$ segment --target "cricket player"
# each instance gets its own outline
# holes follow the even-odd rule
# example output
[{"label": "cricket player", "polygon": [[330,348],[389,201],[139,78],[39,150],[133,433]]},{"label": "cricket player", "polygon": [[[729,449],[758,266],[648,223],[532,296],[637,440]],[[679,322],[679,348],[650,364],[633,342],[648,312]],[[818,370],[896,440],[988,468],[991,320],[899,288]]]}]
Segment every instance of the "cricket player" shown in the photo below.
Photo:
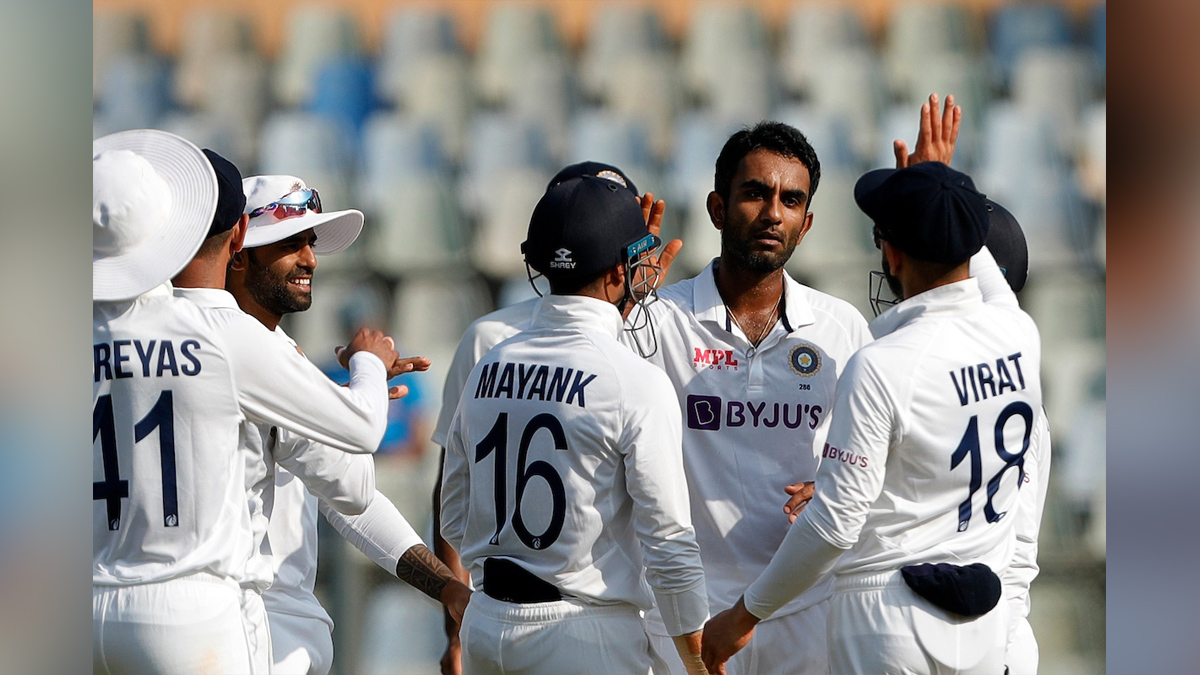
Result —
[{"label": "cricket player", "polygon": [[547,277],[551,286],[530,328],[489,351],[471,371],[448,434],[442,491],[441,533],[457,549],[478,590],[464,617],[461,633],[464,673],[649,673],[653,664],[640,612],[657,600],[665,624],[690,672],[704,672],[694,647],[707,605],[698,549],[690,523],[679,445],[680,420],[666,377],[618,342],[624,305],[643,300],[655,277],[642,269],[658,238],[649,233],[638,202],[614,179],[584,175],[550,187],[534,211],[523,250],[530,267]]},{"label": "cricket player", "polygon": [[[755,626],[833,570],[837,580],[828,620],[831,673],[1003,673],[1009,624],[1001,581],[1013,557],[1015,512],[1025,475],[1024,464],[1041,405],[1039,336],[1033,321],[1020,309],[990,254],[978,259],[977,278],[970,277],[970,258],[984,246],[989,224],[987,205],[969,177],[935,161],[868,173],[856,184],[855,200],[874,222],[887,282],[901,302],[871,322],[875,340],[852,357],[841,380],[813,499],[791,528],[770,565],[735,604],[708,623],[704,653],[709,672],[720,672],[721,664],[751,641]],[[1009,301],[985,302],[980,288],[1009,295]]]},{"label": "cricket player", "polygon": [[[541,303],[540,298],[533,298],[497,310],[475,320],[464,332],[451,362],[443,389],[441,406],[432,440],[442,448],[443,462],[448,431],[469,374],[481,357],[498,344],[531,326]],[[547,190],[573,177],[598,176],[613,180],[628,190],[631,196],[641,204],[651,233],[657,234],[665,205],[661,200],[655,201],[652,194],[640,196],[633,182],[618,167],[598,162],[587,161],[567,166],[556,174],[548,183]],[[433,492],[434,538],[436,555],[465,583],[470,578],[462,567],[457,553],[440,536],[441,470]],[[458,637],[458,624],[449,618],[445,623],[448,641],[441,665],[443,675],[456,675],[461,672],[461,649]],[[664,277],[680,245],[668,245],[660,257],[651,261],[661,268]]]},{"label": "cricket player", "polygon": [[242,313],[208,311],[173,295],[168,281],[200,258],[218,261],[210,273],[223,278],[224,254],[241,246],[245,226],[220,199],[216,169],[198,148],[177,136],[153,130],[136,130],[103,137],[93,143],[93,321],[94,381],[93,654],[96,673],[268,672],[269,641],[260,597],[240,586],[254,545],[246,493],[246,458],[239,450],[239,424],[248,417],[316,438],[347,452],[368,452],[378,444],[386,424],[387,368],[397,357],[382,334],[362,332],[349,344],[352,386],[338,388],[313,366],[297,367],[295,350],[281,349],[260,324]]},{"label": "cricket player", "polygon": [[[374,489],[374,458],[366,455],[349,455],[275,427],[250,423],[245,437],[256,453],[267,457],[265,480],[267,535],[259,549],[267,570],[259,580],[268,614],[273,650],[272,674],[321,675],[329,671],[333,657],[332,621],[314,594],[317,560],[317,510],[347,539],[385,569],[451,607],[451,612],[460,618],[470,593],[427,549],[416,532],[386,496]],[[258,176],[245,179],[237,188],[245,191],[245,212],[249,219],[245,246],[231,260],[226,285],[242,309],[258,319],[292,348],[299,349],[278,324],[285,314],[308,309],[312,301],[311,286],[319,255],[333,255],[355,242],[364,221],[360,211],[321,212],[318,193],[294,176]],[[366,493],[365,509],[350,510],[339,507],[347,496]],[[428,358],[406,359],[412,371],[428,369]],[[404,394],[397,387],[392,397]]]}]

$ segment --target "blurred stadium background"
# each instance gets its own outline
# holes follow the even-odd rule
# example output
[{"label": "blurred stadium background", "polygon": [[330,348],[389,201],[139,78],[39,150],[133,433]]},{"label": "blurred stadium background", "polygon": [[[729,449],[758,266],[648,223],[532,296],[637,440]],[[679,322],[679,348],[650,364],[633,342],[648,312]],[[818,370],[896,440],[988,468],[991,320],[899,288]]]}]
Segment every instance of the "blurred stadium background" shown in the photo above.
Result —
[{"label": "blurred stadium background", "polygon": [[[586,159],[612,162],[668,203],[664,235],[686,241],[671,278],[695,274],[718,252],[719,240],[703,209],[718,151],[732,130],[766,117],[793,123],[809,137],[823,162],[814,228],[788,266],[795,278],[854,303],[868,317],[867,272],[879,264],[867,223],[852,201],[852,183],[864,170],[892,164],[891,139],[915,140],[918,107],[931,91],[955,94],[966,115],[955,164],[1019,218],[1030,241],[1031,272],[1021,303],[1037,319],[1044,338],[1043,381],[1055,443],[1053,475],[1041,539],[1042,574],[1034,585],[1032,621],[1042,648],[1042,673],[1103,673],[1105,645],[1105,401],[1106,5],[1089,0],[1052,3],[978,0],[939,4],[901,0],[724,2],[567,0],[559,2],[351,0],[308,5],[285,0],[95,0],[93,4],[93,137],[138,126],[168,129],[233,159],[246,175],[289,172],[320,190],[327,209],[358,207],[368,216],[364,235],[348,252],[321,259],[312,310],[291,317],[286,327],[314,360],[332,367],[332,349],[361,324],[385,328],[399,339],[402,353],[429,355],[434,371],[406,379],[414,394],[393,405],[393,421],[379,459],[379,484],[427,539],[438,450],[429,440],[449,359],[466,324],[492,309],[531,296],[518,247],[544,183],[561,165]],[[319,594],[337,622],[335,673],[435,673],[444,643],[439,609],[386,574],[327,529],[322,530]]]}]

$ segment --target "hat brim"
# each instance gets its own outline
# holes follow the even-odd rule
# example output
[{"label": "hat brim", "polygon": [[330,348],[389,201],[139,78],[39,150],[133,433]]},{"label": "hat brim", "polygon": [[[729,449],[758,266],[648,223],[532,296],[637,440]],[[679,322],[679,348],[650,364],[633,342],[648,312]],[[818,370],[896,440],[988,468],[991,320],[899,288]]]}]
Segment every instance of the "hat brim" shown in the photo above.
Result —
[{"label": "hat brim", "polygon": [[189,264],[202,244],[212,223],[218,199],[218,185],[215,171],[200,149],[185,139],[163,131],[148,129],[138,129],[108,135],[93,141],[93,157],[105,151],[129,150],[144,158],[167,184],[172,201],[167,221],[135,248],[119,255],[93,257],[93,301],[119,301],[134,298],[168,281]]},{"label": "hat brim", "polygon": [[275,223],[264,225],[254,225],[248,229],[243,246],[249,248],[270,245],[312,228],[317,238],[312,250],[319,255],[327,255],[340,252],[352,244],[361,232],[365,220],[361,211],[352,209],[325,213],[306,212],[302,215],[281,220]]},{"label": "hat brim", "polygon": [[862,210],[870,215],[869,207],[870,205],[869,196],[898,170],[890,167],[871,171],[860,177],[856,183],[854,189],[854,198],[858,206]]}]

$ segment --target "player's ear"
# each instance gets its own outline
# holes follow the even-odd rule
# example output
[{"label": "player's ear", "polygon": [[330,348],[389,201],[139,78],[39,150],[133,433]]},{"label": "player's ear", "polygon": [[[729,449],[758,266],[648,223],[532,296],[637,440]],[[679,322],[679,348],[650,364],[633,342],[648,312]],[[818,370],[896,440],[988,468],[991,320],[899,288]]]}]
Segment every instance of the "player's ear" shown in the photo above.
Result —
[{"label": "player's ear", "polygon": [[230,242],[231,246],[231,250],[235,253],[241,251],[248,228],[249,214],[242,214],[238,222],[233,229],[233,235]]},{"label": "player's ear", "polygon": [[711,221],[716,229],[720,230],[723,229],[725,217],[725,208],[724,201],[719,194],[714,191],[708,194],[706,205]]},{"label": "player's ear", "polygon": [[229,263],[229,270],[239,272],[245,272],[248,266],[248,253],[244,250],[238,250],[233,253]]},{"label": "player's ear", "polygon": [[811,228],[813,223],[813,213],[810,211],[806,211],[801,231],[797,240],[797,245],[801,242]]}]

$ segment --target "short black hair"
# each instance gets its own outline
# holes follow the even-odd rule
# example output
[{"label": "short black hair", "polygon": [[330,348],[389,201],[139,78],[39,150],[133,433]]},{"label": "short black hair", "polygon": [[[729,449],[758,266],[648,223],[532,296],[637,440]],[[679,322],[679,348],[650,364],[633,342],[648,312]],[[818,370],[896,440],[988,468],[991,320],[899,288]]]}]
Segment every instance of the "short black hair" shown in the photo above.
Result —
[{"label": "short black hair", "polygon": [[799,160],[807,168],[810,175],[809,205],[817,189],[820,177],[820,164],[815,151],[804,135],[796,128],[780,122],[762,121],[752,127],[741,129],[728,139],[717,158],[715,172],[715,191],[727,203],[731,192],[733,178],[740,162],[747,154],[758,149],[764,149],[783,156]]}]

